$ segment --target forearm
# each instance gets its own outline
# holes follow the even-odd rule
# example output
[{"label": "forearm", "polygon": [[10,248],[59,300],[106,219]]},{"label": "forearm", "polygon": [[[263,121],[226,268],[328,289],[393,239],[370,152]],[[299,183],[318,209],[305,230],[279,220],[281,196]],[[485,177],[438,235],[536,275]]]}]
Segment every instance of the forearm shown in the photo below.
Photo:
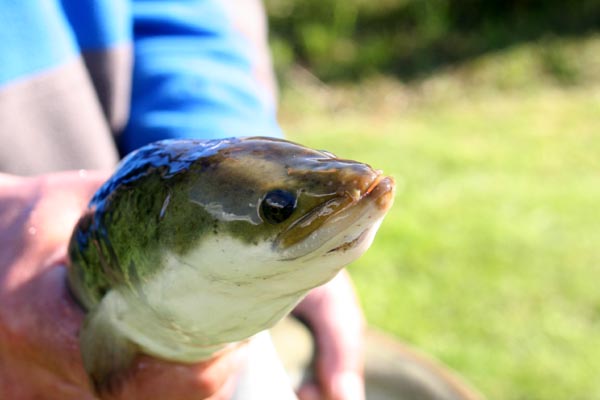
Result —
[{"label": "forearm", "polygon": [[119,139],[121,151],[125,153],[152,141],[169,138],[186,138],[207,139],[237,136],[282,136],[277,124],[273,83],[268,85],[270,69],[266,49],[258,60],[254,53],[262,39],[266,42],[266,34],[246,35],[239,14],[230,14],[230,6],[226,6],[223,0],[174,2],[167,3],[135,1],[133,7],[135,60],[134,64],[130,118],[127,128]]}]

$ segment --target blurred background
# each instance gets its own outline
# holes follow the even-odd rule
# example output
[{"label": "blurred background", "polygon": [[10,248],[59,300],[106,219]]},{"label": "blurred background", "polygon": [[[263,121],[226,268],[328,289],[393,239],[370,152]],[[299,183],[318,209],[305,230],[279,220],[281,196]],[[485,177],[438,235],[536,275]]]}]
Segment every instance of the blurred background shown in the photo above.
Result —
[{"label": "blurred background", "polygon": [[351,267],[370,324],[445,362],[491,399],[600,399],[600,57],[600,0],[559,1],[555,0],[266,0],[271,29],[271,43],[282,89],[280,119],[290,139],[369,163],[395,177],[398,183],[397,199],[370,252]]}]

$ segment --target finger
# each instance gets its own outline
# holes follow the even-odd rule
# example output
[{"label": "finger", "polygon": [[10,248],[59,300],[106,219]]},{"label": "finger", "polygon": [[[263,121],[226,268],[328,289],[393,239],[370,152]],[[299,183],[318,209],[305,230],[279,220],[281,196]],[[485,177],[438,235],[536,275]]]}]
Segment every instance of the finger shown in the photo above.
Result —
[{"label": "finger", "polygon": [[67,246],[75,224],[85,208],[90,198],[107,176],[107,172],[81,172],[71,171],[15,180],[12,198],[14,204],[9,204],[15,216],[5,215],[0,216],[3,225],[1,240],[4,245],[0,247],[0,256],[8,266],[14,261],[14,266],[3,271],[9,275],[3,277],[3,283],[8,286],[17,287],[23,284],[42,271],[59,263],[66,264]]},{"label": "finger", "polygon": [[232,377],[236,376],[246,357],[246,345],[238,345],[220,353],[208,361],[192,365],[172,362],[157,359],[147,356],[141,356],[136,363],[130,380],[119,395],[118,399],[144,399],[149,398],[172,399],[204,399],[210,396],[215,396],[233,386],[229,382]]},{"label": "finger", "polygon": [[214,394],[205,400],[230,400],[235,392],[237,385],[239,381],[239,373],[231,374],[223,385],[220,390],[219,390]]},{"label": "finger", "polygon": [[[23,365],[27,365],[27,376],[31,376],[31,391],[35,392],[47,387],[62,387],[58,393],[63,393],[63,390],[80,390],[88,387],[87,378],[83,369],[79,349],[78,333],[83,316],[82,311],[74,304],[67,291],[64,265],[39,272],[33,279],[29,279],[18,285],[7,295],[3,294],[0,299],[3,305],[2,326],[5,330],[3,340],[8,348],[2,352],[10,358],[11,354]],[[22,280],[20,274],[13,274],[11,281]],[[61,396],[47,398],[78,398],[70,396]]]},{"label": "finger", "polygon": [[361,375],[352,371],[347,371],[334,375],[332,379],[331,386],[329,390],[329,399],[334,400],[364,400],[365,396],[364,381]]},{"label": "finger", "polygon": [[325,396],[325,398],[335,400],[345,400],[364,399],[364,386],[362,374],[362,344],[355,338],[340,339],[341,335],[330,336],[322,333],[316,360],[316,368],[317,378]]},{"label": "finger", "polygon": [[342,273],[328,284],[320,288],[313,298],[308,300],[303,311],[303,315],[311,327],[315,335],[317,350],[315,362],[317,381],[324,399],[364,399],[363,366],[363,353],[364,319],[351,283],[347,274]]},{"label": "finger", "polygon": [[108,177],[108,173],[103,171],[72,171],[46,175],[39,178],[38,195],[40,199],[28,222],[27,230],[30,235],[44,236],[46,245],[50,246],[67,242],[71,235],[73,228],[95,192]]},{"label": "finger", "polygon": [[313,383],[307,383],[302,385],[298,391],[297,395],[300,400],[321,400],[321,393],[319,388],[317,384]]}]

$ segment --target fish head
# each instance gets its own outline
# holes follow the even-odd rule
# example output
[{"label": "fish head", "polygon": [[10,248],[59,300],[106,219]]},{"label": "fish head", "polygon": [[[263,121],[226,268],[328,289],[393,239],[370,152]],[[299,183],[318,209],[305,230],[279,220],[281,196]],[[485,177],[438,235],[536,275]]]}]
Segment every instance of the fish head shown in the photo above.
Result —
[{"label": "fish head", "polygon": [[[246,265],[256,264],[259,273],[271,274],[273,268],[305,270],[312,265],[315,286],[330,278],[340,269],[360,256],[369,247],[383,218],[392,205],[394,196],[394,180],[364,163],[339,158],[328,152],[315,150],[284,140],[256,137],[235,140],[215,152],[212,156],[203,158],[192,170],[190,177],[193,181],[189,188],[190,203],[201,207],[218,221],[218,234],[228,235],[250,247],[254,246],[261,251],[244,251],[246,258],[256,254],[257,264],[247,259]],[[222,248],[223,253],[232,252],[232,248]],[[223,246],[229,246],[229,241],[223,241]]]}]

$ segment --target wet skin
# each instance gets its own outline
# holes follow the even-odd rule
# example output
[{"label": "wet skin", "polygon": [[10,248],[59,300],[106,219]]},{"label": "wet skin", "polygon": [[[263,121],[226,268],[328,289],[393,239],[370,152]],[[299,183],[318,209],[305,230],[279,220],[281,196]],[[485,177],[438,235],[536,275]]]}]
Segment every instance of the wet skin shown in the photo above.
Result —
[{"label": "wet skin", "polygon": [[[393,181],[364,164],[336,158],[331,154],[310,149],[286,141],[262,138],[247,138],[212,141],[164,141],[145,147],[126,159],[117,172],[93,197],[89,210],[79,222],[70,245],[72,265],[69,275],[70,288],[88,313],[88,325],[105,334],[105,340],[83,332],[83,353],[87,368],[98,388],[109,387],[128,365],[134,355],[141,352],[179,361],[196,361],[226,346],[228,342],[243,339],[270,326],[289,311],[312,288],[328,281],[344,266],[365,251],[393,198]],[[221,320],[209,321],[188,318],[190,305],[199,304],[211,315],[223,313],[230,322],[241,309],[244,295],[253,298],[255,293],[247,287],[274,292],[243,324],[233,323],[229,326]],[[122,365],[111,365],[102,359],[101,350],[106,346],[123,349]],[[223,282],[233,282],[212,306],[205,296],[216,286],[207,282],[218,282],[222,293]],[[187,266],[195,269],[191,275],[182,272]],[[222,261],[214,255],[220,252],[227,255]],[[155,336],[145,334],[149,328]],[[199,353],[195,347],[207,350]]]}]

